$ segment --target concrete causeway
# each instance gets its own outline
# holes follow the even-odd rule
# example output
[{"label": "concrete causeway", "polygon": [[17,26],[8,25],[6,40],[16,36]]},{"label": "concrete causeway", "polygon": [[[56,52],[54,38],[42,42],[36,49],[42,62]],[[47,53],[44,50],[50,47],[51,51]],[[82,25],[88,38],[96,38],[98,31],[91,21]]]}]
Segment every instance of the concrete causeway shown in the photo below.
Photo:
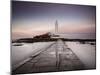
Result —
[{"label": "concrete causeway", "polygon": [[13,71],[12,73],[15,74],[20,74],[35,73],[46,72],[50,72],[65,71],[77,70],[81,70],[85,69],[84,65],[77,56],[65,43],[65,42],[60,39],[59,38],[56,42],[50,45],[39,52],[35,53],[36,54],[31,55],[31,59],[21,65],[14,70]]}]

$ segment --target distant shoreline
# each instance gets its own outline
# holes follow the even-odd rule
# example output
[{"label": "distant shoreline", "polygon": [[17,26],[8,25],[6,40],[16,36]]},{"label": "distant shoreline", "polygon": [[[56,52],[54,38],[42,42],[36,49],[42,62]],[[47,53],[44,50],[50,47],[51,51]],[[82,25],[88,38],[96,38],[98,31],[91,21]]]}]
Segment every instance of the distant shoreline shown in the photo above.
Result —
[{"label": "distant shoreline", "polygon": [[27,43],[40,42],[44,42],[57,41],[59,39],[63,40],[64,41],[77,41],[81,42],[88,41],[96,41],[96,39],[75,39],[63,38],[20,38],[22,39],[13,40],[12,43]]}]

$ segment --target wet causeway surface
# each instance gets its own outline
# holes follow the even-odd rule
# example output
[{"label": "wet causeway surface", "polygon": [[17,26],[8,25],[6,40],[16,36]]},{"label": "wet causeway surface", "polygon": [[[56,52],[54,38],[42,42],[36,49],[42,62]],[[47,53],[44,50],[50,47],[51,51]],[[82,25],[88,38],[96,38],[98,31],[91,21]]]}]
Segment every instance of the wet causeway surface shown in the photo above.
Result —
[{"label": "wet causeway surface", "polygon": [[32,55],[30,60],[26,62],[18,67],[13,71],[13,74],[19,74],[32,73],[47,72],[63,71],[79,70],[85,69],[85,66],[84,65],[76,55],[63,41],[59,39],[58,41],[41,50],[41,52],[37,52],[37,53]]}]

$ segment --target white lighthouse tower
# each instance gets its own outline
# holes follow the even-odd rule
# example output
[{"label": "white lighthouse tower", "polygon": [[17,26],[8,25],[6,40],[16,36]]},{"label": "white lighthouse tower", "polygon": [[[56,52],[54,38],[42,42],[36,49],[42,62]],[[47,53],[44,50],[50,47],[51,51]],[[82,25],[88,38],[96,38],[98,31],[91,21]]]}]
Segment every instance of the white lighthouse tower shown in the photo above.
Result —
[{"label": "white lighthouse tower", "polygon": [[58,21],[56,19],[55,26],[55,31],[53,35],[52,34],[52,38],[59,38],[58,31]]},{"label": "white lighthouse tower", "polygon": [[55,26],[55,34],[58,34],[58,21],[56,19]]}]

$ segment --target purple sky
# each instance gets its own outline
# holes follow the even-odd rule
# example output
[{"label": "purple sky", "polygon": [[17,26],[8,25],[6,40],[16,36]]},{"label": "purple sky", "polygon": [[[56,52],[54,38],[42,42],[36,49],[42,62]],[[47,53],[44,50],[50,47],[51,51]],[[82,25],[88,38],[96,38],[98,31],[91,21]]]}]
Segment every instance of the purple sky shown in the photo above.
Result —
[{"label": "purple sky", "polygon": [[[89,33],[90,34],[95,34],[96,15],[96,7],[94,6],[75,5],[67,4],[63,4],[47,3],[32,2],[16,1],[12,1],[12,38],[14,39],[26,37],[26,38],[28,37],[32,37],[36,35],[42,34],[48,32],[52,32],[56,31],[54,30],[55,25],[55,21],[58,20],[59,28],[59,33],[67,34],[71,33],[72,34],[76,34],[80,33],[82,34],[86,33],[87,37]],[[79,35],[78,38],[80,38]],[[90,36],[93,37],[95,36]]]}]

